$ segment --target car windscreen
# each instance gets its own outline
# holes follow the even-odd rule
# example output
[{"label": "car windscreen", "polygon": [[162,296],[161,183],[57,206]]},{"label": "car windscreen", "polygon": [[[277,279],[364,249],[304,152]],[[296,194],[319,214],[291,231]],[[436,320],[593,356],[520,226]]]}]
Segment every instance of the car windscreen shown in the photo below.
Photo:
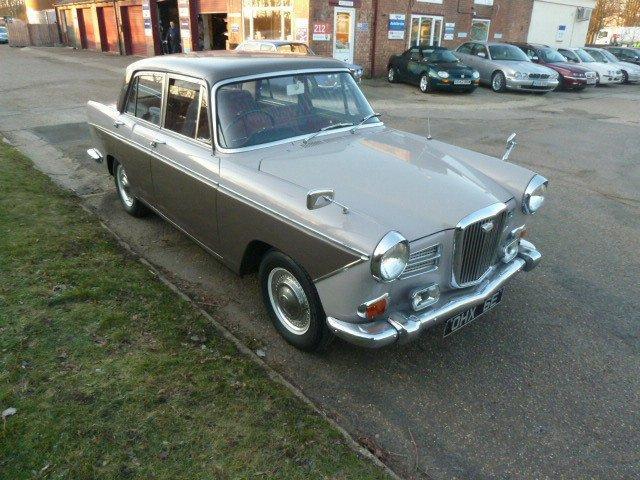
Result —
[{"label": "car windscreen", "polygon": [[[351,75],[346,72],[325,72],[275,76],[224,84],[216,90],[216,103],[218,142],[221,147],[231,149],[250,147],[303,136],[340,124],[357,124],[364,118],[374,112]],[[378,119],[374,117],[365,123],[378,123]]]},{"label": "car windscreen", "polygon": [[582,62],[589,63],[595,62],[596,61],[590,54],[585,51],[581,49],[576,49],[575,52]]},{"label": "car windscreen", "polygon": [[565,62],[568,60],[556,50],[551,48],[544,48],[539,50],[539,56],[544,62],[549,63],[554,63]]},{"label": "car windscreen", "polygon": [[511,45],[490,45],[489,49],[491,57],[494,60],[519,61],[530,61],[526,54],[519,48]]},{"label": "car windscreen", "polygon": [[609,62],[613,62],[616,63],[620,61],[617,57],[612,54],[611,52],[604,50],[602,53],[607,59]]},{"label": "car windscreen", "polygon": [[593,57],[596,61],[601,62],[607,63],[609,61],[603,53],[603,52],[596,50],[590,50],[586,52]]},{"label": "car windscreen", "polygon": [[460,61],[451,51],[442,49],[432,50],[434,49],[423,49],[423,55],[429,62],[440,63],[456,63]]},{"label": "car windscreen", "polygon": [[0,33],[7,33],[8,31],[6,27],[4,27],[0,26]]}]

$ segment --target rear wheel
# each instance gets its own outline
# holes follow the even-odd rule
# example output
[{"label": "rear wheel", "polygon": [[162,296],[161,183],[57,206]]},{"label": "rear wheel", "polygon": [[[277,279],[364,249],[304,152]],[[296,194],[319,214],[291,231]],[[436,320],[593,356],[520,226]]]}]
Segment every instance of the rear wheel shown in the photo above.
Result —
[{"label": "rear wheel", "polygon": [[622,83],[627,84],[629,83],[629,79],[628,72],[627,72],[623,70],[622,73]]},{"label": "rear wheel", "polygon": [[149,210],[138,198],[133,195],[129,178],[123,165],[116,161],[114,162],[114,175],[115,183],[119,198],[123,207],[126,212],[135,217],[141,217],[148,214]]},{"label": "rear wheel", "polygon": [[397,75],[395,69],[396,68],[390,67],[388,71],[388,81],[391,83],[395,83],[397,80]]},{"label": "rear wheel", "polygon": [[506,89],[506,79],[504,75],[500,70],[492,75],[491,85],[493,92],[503,93]]},{"label": "rear wheel", "polygon": [[423,74],[420,79],[419,86],[420,90],[424,93],[428,93],[433,91],[430,80],[428,74]]},{"label": "rear wheel", "polygon": [[327,346],[333,336],[326,324],[326,317],[321,305],[319,297],[311,279],[304,269],[288,256],[276,250],[272,250],[264,256],[259,269],[259,275],[263,300],[271,318],[272,322],[280,334],[291,344],[297,348],[306,351],[317,351]]},{"label": "rear wheel", "polygon": [[558,84],[556,88],[555,87],[555,91],[560,91],[564,90],[565,86],[564,82],[564,78],[561,76],[559,76],[558,79]]}]

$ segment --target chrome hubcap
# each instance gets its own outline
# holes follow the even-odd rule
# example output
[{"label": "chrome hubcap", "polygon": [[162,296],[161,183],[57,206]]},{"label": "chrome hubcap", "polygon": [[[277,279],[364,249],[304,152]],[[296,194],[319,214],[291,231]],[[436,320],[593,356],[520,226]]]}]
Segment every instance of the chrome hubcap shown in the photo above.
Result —
[{"label": "chrome hubcap", "polygon": [[291,332],[297,335],[302,335],[307,332],[310,326],[311,314],[310,306],[306,295],[303,288],[298,281],[290,272],[283,268],[275,268],[269,273],[268,280],[268,291],[270,302],[277,317],[282,324]]},{"label": "chrome hubcap", "polygon": [[428,81],[426,76],[423,76],[420,81],[420,87],[422,91],[426,91],[428,87]]},{"label": "chrome hubcap", "polygon": [[123,166],[119,164],[117,168],[116,176],[118,185],[118,190],[121,198],[123,202],[127,207],[131,208],[134,203],[134,198],[130,191],[130,184],[125,170]]},{"label": "chrome hubcap", "polygon": [[391,81],[395,80],[394,79],[394,69],[390,69],[388,73],[388,79]]},{"label": "chrome hubcap", "polygon": [[502,86],[502,78],[499,74],[494,77],[493,84],[494,90],[500,90]]}]

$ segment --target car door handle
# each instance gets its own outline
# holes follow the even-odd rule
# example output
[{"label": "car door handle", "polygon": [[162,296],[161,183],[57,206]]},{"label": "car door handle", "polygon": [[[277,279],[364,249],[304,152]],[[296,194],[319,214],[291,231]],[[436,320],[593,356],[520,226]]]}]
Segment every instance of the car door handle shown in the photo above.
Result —
[{"label": "car door handle", "polygon": [[125,125],[125,123],[123,121],[119,120],[115,120],[113,124],[114,127],[117,128],[120,126]]},{"label": "car door handle", "polygon": [[156,147],[159,145],[163,145],[166,144],[166,141],[161,140],[157,139],[153,139],[149,144],[150,146],[155,148]]}]

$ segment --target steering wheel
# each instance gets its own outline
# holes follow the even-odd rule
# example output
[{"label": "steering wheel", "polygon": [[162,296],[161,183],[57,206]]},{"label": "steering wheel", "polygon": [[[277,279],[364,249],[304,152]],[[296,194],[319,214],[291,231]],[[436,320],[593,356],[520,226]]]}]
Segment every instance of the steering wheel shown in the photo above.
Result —
[{"label": "steering wheel", "polygon": [[[224,130],[230,130],[234,125],[240,121],[243,121],[245,124],[245,130],[248,130],[246,122],[246,117],[252,114],[261,114],[269,118],[272,127],[275,125],[275,119],[271,114],[266,111],[259,109],[253,109],[247,111],[240,114],[233,120],[230,123]],[[257,131],[251,134],[259,133],[267,129],[269,127],[264,127]]]}]

